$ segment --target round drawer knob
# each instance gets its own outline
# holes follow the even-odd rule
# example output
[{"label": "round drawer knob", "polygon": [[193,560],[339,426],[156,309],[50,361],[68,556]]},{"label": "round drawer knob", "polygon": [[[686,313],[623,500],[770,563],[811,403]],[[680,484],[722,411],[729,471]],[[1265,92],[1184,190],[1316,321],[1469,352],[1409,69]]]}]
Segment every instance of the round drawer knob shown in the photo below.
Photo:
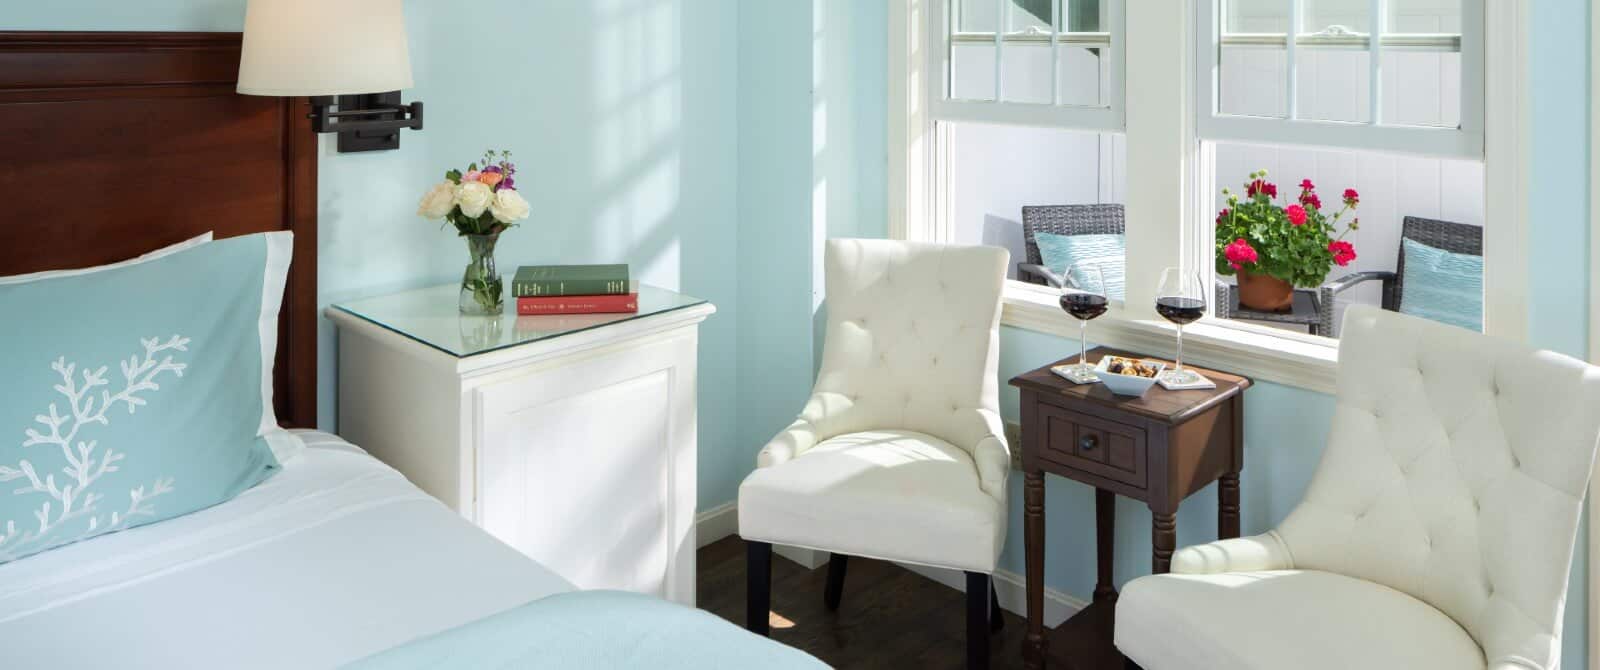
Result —
[{"label": "round drawer knob", "polygon": [[1079,441],[1079,447],[1081,451],[1091,451],[1098,447],[1098,439],[1096,435],[1092,434],[1088,434],[1081,437]]}]

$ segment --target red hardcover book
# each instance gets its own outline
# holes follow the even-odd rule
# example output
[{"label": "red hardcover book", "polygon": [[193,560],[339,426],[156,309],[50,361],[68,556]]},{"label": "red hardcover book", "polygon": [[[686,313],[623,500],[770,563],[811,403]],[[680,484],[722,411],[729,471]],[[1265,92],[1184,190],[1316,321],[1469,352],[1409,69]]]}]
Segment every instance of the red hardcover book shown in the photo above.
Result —
[{"label": "red hardcover book", "polygon": [[610,313],[630,313],[638,311],[638,293],[614,295],[550,296],[517,298],[517,315],[587,314]]}]

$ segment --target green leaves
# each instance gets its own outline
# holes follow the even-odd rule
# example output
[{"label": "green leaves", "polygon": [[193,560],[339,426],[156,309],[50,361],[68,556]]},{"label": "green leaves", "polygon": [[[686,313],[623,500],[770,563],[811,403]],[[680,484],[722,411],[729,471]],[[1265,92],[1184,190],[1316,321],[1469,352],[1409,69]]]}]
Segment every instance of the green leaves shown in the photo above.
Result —
[{"label": "green leaves", "polygon": [[460,185],[463,174],[460,170],[451,169],[445,174],[445,178],[452,183],[458,185]]},{"label": "green leaves", "polygon": [[[1272,186],[1261,182],[1265,187],[1256,190],[1255,195],[1242,198],[1232,191],[1223,189],[1229,208],[1218,218],[1215,235],[1216,270],[1221,275],[1232,275],[1236,272],[1225,256],[1225,248],[1236,240],[1243,239],[1256,251],[1257,261],[1241,266],[1252,273],[1269,275],[1302,287],[1314,287],[1322,284],[1333,267],[1333,256],[1328,247],[1339,235],[1339,220],[1352,208],[1347,206],[1330,216],[1305,204],[1306,219],[1303,225],[1293,226],[1283,208],[1297,200],[1311,201],[1308,191],[1286,194],[1284,207],[1265,192]],[[1251,181],[1265,178],[1265,171],[1250,173]]]}]

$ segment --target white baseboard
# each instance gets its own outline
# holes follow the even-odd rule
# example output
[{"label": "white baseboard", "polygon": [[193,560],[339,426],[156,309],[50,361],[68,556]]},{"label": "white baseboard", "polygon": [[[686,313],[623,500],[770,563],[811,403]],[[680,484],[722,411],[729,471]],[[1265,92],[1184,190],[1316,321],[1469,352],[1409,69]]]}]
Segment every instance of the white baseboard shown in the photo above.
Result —
[{"label": "white baseboard", "polygon": [[[1026,593],[1023,576],[1006,570],[997,570],[993,575],[997,595],[1002,609],[1026,618]],[[1054,628],[1090,603],[1047,586],[1044,590],[1044,625],[1048,628]],[[960,591],[965,592],[965,577],[962,571],[916,565],[896,563],[901,567]]]},{"label": "white baseboard", "polygon": [[736,501],[730,501],[697,513],[696,519],[696,540],[697,548],[701,548],[727,537],[736,535],[738,530]]},{"label": "white baseboard", "polygon": [[774,553],[799,565],[808,570],[814,570],[826,564],[830,556],[829,552],[806,548],[782,545],[774,545],[773,549]]},{"label": "white baseboard", "polygon": [[[696,518],[696,547],[703,547],[725,538],[738,534],[737,501],[731,501],[697,513]],[[815,569],[827,563],[829,556],[828,552],[804,548],[780,545],[774,545],[774,553],[809,570]]]}]

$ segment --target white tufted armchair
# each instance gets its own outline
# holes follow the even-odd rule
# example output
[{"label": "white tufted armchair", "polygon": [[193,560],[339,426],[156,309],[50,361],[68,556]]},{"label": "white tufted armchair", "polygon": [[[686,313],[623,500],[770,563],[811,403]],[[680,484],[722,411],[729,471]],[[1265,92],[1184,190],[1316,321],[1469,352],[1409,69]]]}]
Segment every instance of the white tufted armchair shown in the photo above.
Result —
[{"label": "white tufted armchair", "polygon": [[1274,532],[1182,549],[1172,557],[1172,574],[1139,578],[1127,584],[1117,604],[1115,633],[1118,649],[1146,669],[1363,668],[1549,670],[1558,667],[1562,614],[1578,520],[1600,430],[1600,371],[1579,361],[1431,322],[1366,307],[1351,307],[1343,323],[1335,419],[1320,466],[1301,503]]},{"label": "white tufted armchair", "polygon": [[739,487],[738,528],[749,549],[749,629],[767,634],[772,543],[832,551],[825,602],[830,609],[838,608],[848,555],[964,570],[968,577],[968,667],[987,667],[989,627],[1000,622],[990,581],[1005,536],[1005,492],[1010,460],[998,408],[998,321],[1008,252],[995,247],[961,247],[882,240],[829,240],[825,252],[827,323],[823,360],[812,395],[796,421],[761,449],[756,470]]}]

